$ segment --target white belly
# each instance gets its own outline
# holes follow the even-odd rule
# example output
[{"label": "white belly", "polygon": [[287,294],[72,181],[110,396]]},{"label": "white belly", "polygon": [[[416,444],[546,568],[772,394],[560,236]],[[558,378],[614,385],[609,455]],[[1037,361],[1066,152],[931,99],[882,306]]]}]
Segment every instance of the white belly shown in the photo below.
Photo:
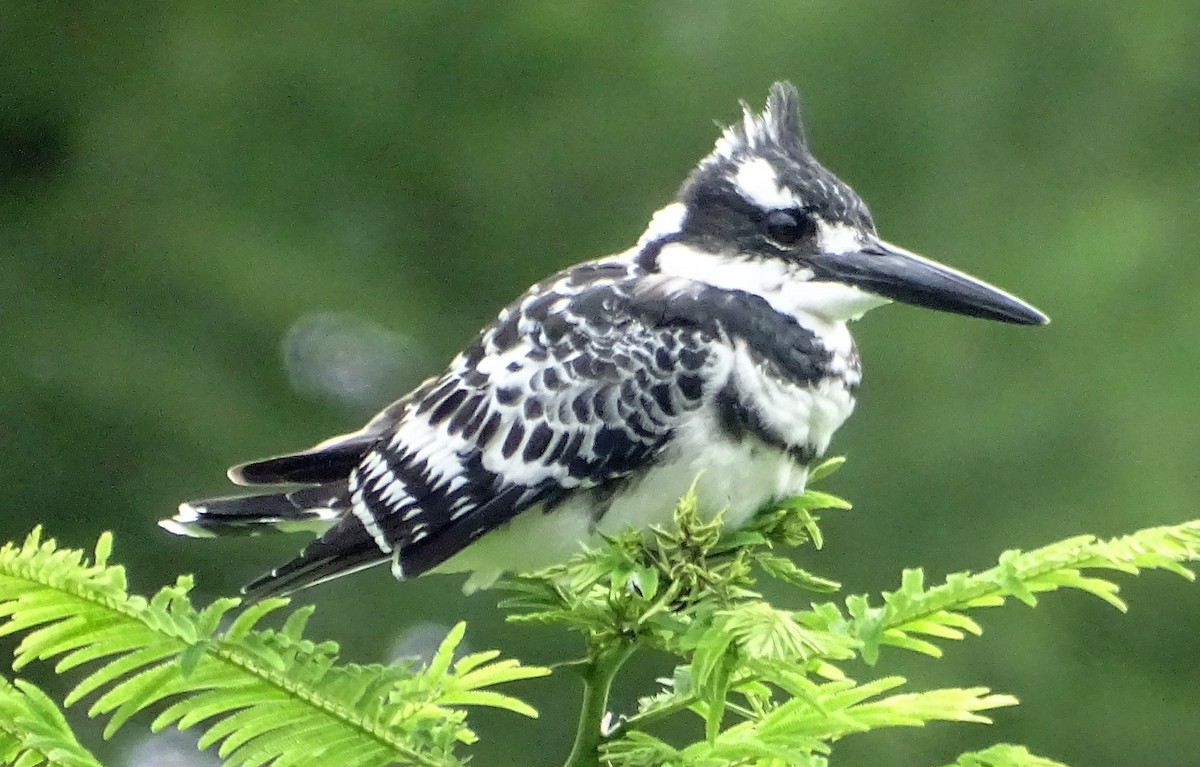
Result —
[{"label": "white belly", "polygon": [[710,518],[723,509],[725,525],[738,528],[768,501],[803,492],[808,470],[786,454],[751,437],[737,442],[722,438],[715,424],[697,424],[680,432],[673,453],[644,476],[615,493],[597,524],[593,495],[583,491],[544,513],[540,507],[531,508],[504,526],[490,532],[436,569],[440,572],[471,572],[463,590],[470,592],[490,585],[505,572],[530,570],[561,562],[578,552],[580,544],[598,545],[600,532],[615,534],[629,528],[643,530],[652,525],[670,526],[677,501],[696,483],[701,513]]}]

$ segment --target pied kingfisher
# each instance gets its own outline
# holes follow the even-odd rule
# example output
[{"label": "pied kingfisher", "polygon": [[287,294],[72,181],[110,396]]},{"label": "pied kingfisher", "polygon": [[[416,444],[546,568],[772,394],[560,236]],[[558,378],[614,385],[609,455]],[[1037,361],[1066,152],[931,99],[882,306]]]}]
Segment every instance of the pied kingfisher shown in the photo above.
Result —
[{"label": "pied kingfisher", "polygon": [[862,372],[846,323],[891,300],[1010,323],[1046,324],[1043,313],[995,287],[882,241],[861,197],[812,157],[802,128],[797,91],[788,83],[776,83],[761,114],[747,108],[682,184],[675,201],[656,213],[635,246],[619,254],[578,264],[540,281],[501,312],[444,371],[383,410],[359,431],[327,440],[306,451],[235,466],[228,475],[238,485],[279,486],[264,494],[191,501],[161,525],[175,533],[197,536],[313,528],[323,531],[297,557],[247,586],[249,597],[287,593],[386,561],[398,579],[434,571],[471,573],[464,588],[486,587],[507,570],[528,570],[563,560],[596,535],[669,522],[675,502],[696,481],[699,500],[710,511],[724,508],[726,525],[741,525],[767,501],[803,491],[809,465],[824,453],[834,432],[851,413]]}]

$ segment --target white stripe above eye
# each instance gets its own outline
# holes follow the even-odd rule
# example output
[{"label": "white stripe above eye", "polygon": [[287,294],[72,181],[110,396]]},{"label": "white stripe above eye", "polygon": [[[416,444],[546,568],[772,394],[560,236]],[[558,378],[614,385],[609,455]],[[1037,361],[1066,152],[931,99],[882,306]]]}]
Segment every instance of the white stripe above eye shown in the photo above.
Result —
[{"label": "white stripe above eye", "polygon": [[762,157],[752,157],[742,162],[730,179],[741,196],[753,204],[765,210],[804,208],[803,201],[790,190],[780,184],[778,175],[770,163]]},{"label": "white stripe above eye", "polygon": [[841,254],[859,251],[867,244],[865,235],[861,229],[848,224],[837,222],[830,222],[817,218],[818,235],[821,253]]}]

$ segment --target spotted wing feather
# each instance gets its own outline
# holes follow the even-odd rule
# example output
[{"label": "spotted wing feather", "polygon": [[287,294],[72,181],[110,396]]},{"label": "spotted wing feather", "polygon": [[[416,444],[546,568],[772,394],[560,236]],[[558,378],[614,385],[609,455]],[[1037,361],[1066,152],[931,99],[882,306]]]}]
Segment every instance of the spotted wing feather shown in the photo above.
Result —
[{"label": "spotted wing feather", "polygon": [[[602,488],[647,465],[668,443],[679,423],[704,398],[711,332],[634,311],[636,282],[627,263],[612,261],[583,264],[540,283],[510,307],[438,378],[429,381],[392,413],[392,420],[350,475],[352,512],[288,565],[254,585],[258,592],[268,593],[285,580],[289,591],[361,566],[365,537],[376,546],[376,560],[391,559],[397,575],[414,576],[440,565],[482,535],[536,504],[547,508],[579,488]],[[344,563],[337,556],[344,540],[348,556]]]}]

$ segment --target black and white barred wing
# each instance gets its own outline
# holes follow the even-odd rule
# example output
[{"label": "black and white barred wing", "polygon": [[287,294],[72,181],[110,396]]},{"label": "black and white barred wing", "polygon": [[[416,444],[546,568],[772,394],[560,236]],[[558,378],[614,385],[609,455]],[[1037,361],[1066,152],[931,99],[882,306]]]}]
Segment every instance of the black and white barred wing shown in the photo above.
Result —
[{"label": "black and white barred wing", "polygon": [[440,565],[479,538],[525,510],[539,505],[548,512],[569,494],[591,491],[601,498],[607,486],[646,466],[669,442],[679,423],[703,399],[711,338],[697,328],[657,323],[632,310],[633,280],[596,281],[606,272],[623,276],[626,266],[601,262],[583,265],[539,285],[510,308],[438,377],[370,424],[380,434],[348,476],[349,512],[296,559],[249,587],[254,594],[290,591],[381,561],[391,560],[397,576],[414,576]]}]

